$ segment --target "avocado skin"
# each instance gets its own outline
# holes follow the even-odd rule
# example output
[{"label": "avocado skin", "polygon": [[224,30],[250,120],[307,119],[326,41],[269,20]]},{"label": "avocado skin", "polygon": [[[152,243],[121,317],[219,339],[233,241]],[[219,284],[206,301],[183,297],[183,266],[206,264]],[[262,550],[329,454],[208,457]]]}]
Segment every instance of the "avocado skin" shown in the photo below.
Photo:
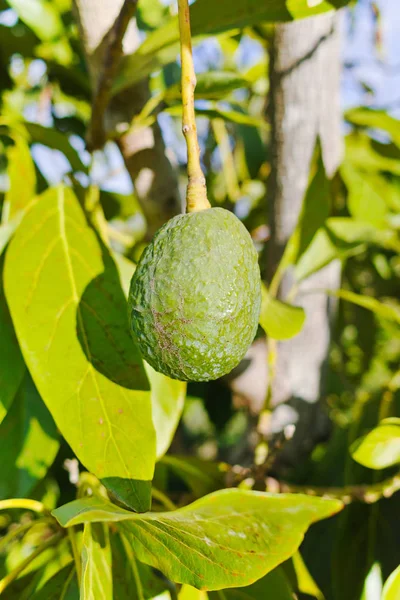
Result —
[{"label": "avocado skin", "polygon": [[185,381],[206,381],[216,379],[230,372],[242,359],[256,334],[261,306],[261,282],[257,254],[248,231],[234,214],[222,208],[211,208],[206,210],[176,216],[159,229],[153,240],[143,252],[131,282],[128,305],[130,326],[133,337],[138,343],[144,359],[156,370],[174,379]]}]

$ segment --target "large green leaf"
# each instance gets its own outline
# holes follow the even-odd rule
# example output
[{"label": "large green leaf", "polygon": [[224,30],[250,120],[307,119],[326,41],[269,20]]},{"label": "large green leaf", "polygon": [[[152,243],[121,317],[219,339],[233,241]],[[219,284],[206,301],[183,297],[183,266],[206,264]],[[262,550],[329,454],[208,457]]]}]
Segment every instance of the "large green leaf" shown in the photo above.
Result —
[{"label": "large green leaf", "polygon": [[55,458],[59,447],[59,441],[56,427],[52,418],[34,386],[28,374],[25,377],[6,417],[0,426],[0,444],[2,460],[2,467],[0,473],[0,498],[4,499],[12,497],[24,497],[28,496],[35,484],[44,477]]},{"label": "large green leaf", "polygon": [[5,287],[7,299],[22,351],[39,391],[62,433],[82,463],[108,486],[123,501],[138,510],[147,510],[150,502],[150,490],[155,458],[155,440],[148,383],[139,351],[130,336],[127,324],[126,301],[120,284],[117,270],[109,254],[87,223],[77,200],[71,190],[60,187],[47,192],[25,216],[7,252],[5,274]]},{"label": "large green leaf", "polygon": [[111,548],[108,527],[102,524],[96,523],[93,524],[87,523],[84,527],[82,542],[82,575],[80,595],[80,600],[113,600],[113,595],[112,577]]},{"label": "large green leaf", "polygon": [[264,284],[262,287],[262,301],[260,317],[260,324],[269,337],[279,340],[289,339],[299,334],[303,327],[306,316],[303,308],[282,302],[270,296]]},{"label": "large green leaf", "polygon": [[[395,145],[393,149],[388,144],[380,144],[367,135],[362,133],[354,133],[347,136],[345,140],[346,144],[346,160],[353,164],[357,168],[365,172],[382,171],[396,175],[400,175],[400,155],[399,150]],[[394,148],[395,152],[391,152]]]},{"label": "large green leaf", "polygon": [[142,516],[132,513],[99,499],[91,498],[75,501],[56,509],[53,513],[63,527],[71,526],[78,523],[107,521],[119,523],[119,527],[131,539],[134,551],[140,560],[158,569],[173,581],[184,583],[203,589],[220,589],[248,585],[263,576],[292,555],[298,548],[308,527],[314,522],[332,515],[342,508],[341,502],[300,495],[278,495],[234,489],[228,489],[211,494],[186,507],[168,513],[149,513]]},{"label": "large green leaf", "polygon": [[80,600],[79,588],[74,565],[70,564],[64,567],[60,570],[52,577],[32,596],[31,600]]},{"label": "large green leaf", "polygon": [[382,469],[400,463],[400,418],[388,418],[381,421],[378,426],[354,443],[351,448],[351,452],[353,459],[364,466],[374,469]]},{"label": "large green leaf", "polygon": [[0,355],[0,423],[3,421],[22,381],[25,370],[25,366],[17,340],[6,300],[4,295],[3,280],[3,272],[4,260],[2,256],[0,259]]},{"label": "large green leaf", "polygon": [[9,188],[5,196],[4,204],[2,214],[2,223],[7,223],[19,214],[20,211],[25,209],[36,193],[36,178],[35,167],[30,152],[29,146],[23,137],[16,135],[14,145],[8,150],[8,166]]},{"label": "large green leaf", "polygon": [[[150,383],[151,393],[151,400],[153,421],[156,433],[156,442],[157,446],[156,453],[157,458],[161,458],[168,450],[182,414],[186,393],[187,383],[173,380],[162,374],[157,372],[148,364],[144,363],[146,373]],[[130,284],[135,268],[135,264],[121,255],[115,254],[114,257],[117,266],[122,287],[127,298]]]},{"label": "large green leaf", "polygon": [[[313,16],[346,5],[348,0],[323,0],[313,5],[306,0],[271,0],[265,3],[258,0],[236,0],[233,4],[231,0],[197,0],[191,7],[191,19],[192,33],[194,37],[217,34],[231,30],[259,24],[264,21],[275,22],[286,21]],[[114,93],[130,85],[147,76],[156,69],[174,60],[178,52],[179,30],[177,17],[173,17],[163,26],[158,28],[148,36],[137,52],[125,60],[114,88]]]},{"label": "large green leaf", "polygon": [[385,224],[385,217],[388,211],[385,200],[382,196],[382,191],[386,190],[382,183],[382,178],[375,174],[359,173],[350,163],[346,162],[340,167],[340,172],[348,190],[348,198],[347,202],[349,211],[353,217],[359,220],[370,222],[376,226],[381,224]]},{"label": "large green leaf", "polygon": [[59,13],[53,3],[47,0],[7,0],[8,4],[15,10],[21,20],[43,41],[50,40],[61,35],[63,31],[63,25]]},{"label": "large green leaf", "polygon": [[398,600],[400,597],[400,565],[390,576],[386,582],[383,589],[382,596],[381,600]]}]

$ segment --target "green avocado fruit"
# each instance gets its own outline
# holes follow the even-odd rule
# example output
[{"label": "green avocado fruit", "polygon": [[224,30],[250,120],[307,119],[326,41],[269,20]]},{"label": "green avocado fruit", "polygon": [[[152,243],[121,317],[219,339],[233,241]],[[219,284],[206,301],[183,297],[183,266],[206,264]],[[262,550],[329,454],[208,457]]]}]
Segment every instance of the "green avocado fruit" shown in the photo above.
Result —
[{"label": "green avocado fruit", "polygon": [[131,331],[139,346],[144,359],[156,370],[174,379],[185,381],[204,381],[216,379],[230,372],[242,359],[256,334],[261,306],[261,282],[257,254],[248,231],[235,215],[223,208],[211,208],[206,210],[176,216],[159,229],[153,240],[143,252],[131,282],[129,297],[129,316]]}]

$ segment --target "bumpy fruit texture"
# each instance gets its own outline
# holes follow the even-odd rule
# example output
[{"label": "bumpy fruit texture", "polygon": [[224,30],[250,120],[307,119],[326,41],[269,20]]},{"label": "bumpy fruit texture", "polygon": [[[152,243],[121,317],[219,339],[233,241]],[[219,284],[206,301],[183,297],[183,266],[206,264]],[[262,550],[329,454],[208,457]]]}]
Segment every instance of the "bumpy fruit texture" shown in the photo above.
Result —
[{"label": "bumpy fruit texture", "polygon": [[230,212],[221,208],[212,208],[202,211],[176,216],[164,225],[144,251],[132,279],[129,298],[129,315],[131,330],[140,347],[144,359],[155,369],[175,379],[186,381],[205,381],[215,379],[229,372],[240,362],[256,334],[261,304],[261,283],[257,255],[250,236],[241,222]]}]

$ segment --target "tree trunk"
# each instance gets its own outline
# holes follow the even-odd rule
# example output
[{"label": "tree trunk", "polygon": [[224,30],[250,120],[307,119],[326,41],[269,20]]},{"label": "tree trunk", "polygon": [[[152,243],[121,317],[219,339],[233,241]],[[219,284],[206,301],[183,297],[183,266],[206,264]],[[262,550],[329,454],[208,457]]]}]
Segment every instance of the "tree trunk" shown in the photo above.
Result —
[{"label": "tree trunk", "polygon": [[[309,179],[311,160],[316,143],[319,137],[326,172],[331,178],[341,162],[342,151],[340,96],[339,13],[328,13],[323,15],[277,26],[272,42],[270,62],[270,75],[271,171],[268,187],[268,204],[270,216],[271,240],[268,249],[267,270],[270,277],[274,272],[289,238],[297,222]],[[292,458],[298,458],[301,450],[308,451],[324,433],[325,419],[321,419],[322,411],[316,406],[323,392],[324,368],[330,342],[330,330],[331,304],[326,296],[319,294],[301,297],[296,303],[304,307],[307,317],[304,328],[298,336],[286,342],[279,343],[275,376],[272,389],[272,400],[274,407],[273,429],[279,430],[289,423],[297,423],[296,435],[292,446]],[[299,293],[310,288],[337,288],[340,280],[340,265],[333,263],[300,284]],[[291,276],[289,272],[283,279],[279,296],[284,298],[291,285]]]},{"label": "tree trunk", "polygon": [[[117,142],[134,186],[136,194],[148,223],[148,233],[149,237],[167,220],[182,210],[176,172],[166,154],[164,142],[157,122],[152,126],[139,129],[121,136]],[[101,69],[109,34],[121,10],[124,0],[74,0],[74,7],[87,62],[93,90],[95,89]],[[148,81],[145,80],[121,92],[112,99],[106,117],[106,125],[114,131],[119,125],[130,123],[146,103],[150,96]],[[139,36],[135,21],[131,21],[123,41],[124,54],[132,54],[139,44]]]}]

